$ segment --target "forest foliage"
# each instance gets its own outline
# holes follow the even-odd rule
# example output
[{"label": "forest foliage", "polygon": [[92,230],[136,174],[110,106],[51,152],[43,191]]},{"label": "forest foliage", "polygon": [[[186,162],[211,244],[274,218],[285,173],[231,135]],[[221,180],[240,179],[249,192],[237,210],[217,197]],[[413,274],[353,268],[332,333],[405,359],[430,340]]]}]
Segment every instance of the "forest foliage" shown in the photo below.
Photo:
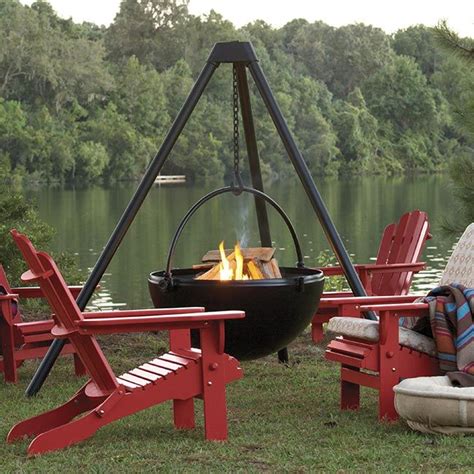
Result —
[{"label": "forest foliage", "polygon": [[[464,136],[468,138],[461,154],[451,164],[449,171],[453,194],[453,212],[444,219],[444,229],[449,234],[461,234],[468,225],[474,222],[474,148],[473,144],[474,134],[474,85],[471,81],[469,87],[455,103],[453,110],[454,123]],[[448,54],[458,59],[460,63],[474,72],[474,41],[461,38],[443,21],[434,30],[437,44]]]},{"label": "forest foliage", "polygon": [[[123,0],[112,24],[107,27],[60,18],[48,3],[40,0],[26,7],[17,0],[0,0],[0,180],[30,180],[52,182],[84,182],[125,180],[140,177],[164,137],[215,42],[231,40],[251,40],[272,89],[312,173],[320,175],[425,172],[445,169],[452,158],[463,154],[474,138],[454,124],[453,115],[474,85],[473,69],[437,47],[431,29],[418,25],[388,35],[376,27],[356,24],[336,28],[319,21],[294,20],[278,29],[258,20],[239,29],[214,11],[201,18],[188,13],[187,0]],[[187,174],[191,179],[221,178],[230,174],[232,167],[232,88],[230,67],[220,66],[166,165],[165,173]],[[252,99],[263,171],[267,177],[284,178],[292,171],[265,107],[252,88]]]}]

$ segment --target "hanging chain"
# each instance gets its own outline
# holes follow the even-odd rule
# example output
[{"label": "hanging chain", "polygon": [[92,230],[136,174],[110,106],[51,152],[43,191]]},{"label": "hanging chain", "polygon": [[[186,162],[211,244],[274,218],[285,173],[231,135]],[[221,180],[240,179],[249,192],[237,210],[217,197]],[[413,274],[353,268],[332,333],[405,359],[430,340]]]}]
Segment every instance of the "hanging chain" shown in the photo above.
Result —
[{"label": "hanging chain", "polygon": [[237,189],[241,189],[243,185],[242,179],[240,173],[240,166],[239,133],[239,97],[238,88],[237,69],[234,63],[233,68],[233,143],[234,165],[234,177],[233,186]]}]

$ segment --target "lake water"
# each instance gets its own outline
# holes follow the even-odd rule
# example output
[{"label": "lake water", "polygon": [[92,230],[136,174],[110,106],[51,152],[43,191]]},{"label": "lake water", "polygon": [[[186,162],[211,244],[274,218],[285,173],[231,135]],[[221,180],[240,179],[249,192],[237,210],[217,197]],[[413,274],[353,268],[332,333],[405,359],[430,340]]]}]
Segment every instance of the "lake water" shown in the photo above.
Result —
[{"label": "lake water", "polygon": [[[375,259],[381,234],[387,224],[399,219],[400,215],[409,210],[420,209],[428,212],[434,238],[428,241],[424,256],[430,267],[415,277],[414,289],[422,293],[435,285],[453,246],[453,241],[440,239],[437,227],[441,221],[452,209],[447,177],[442,175],[387,178],[379,177],[363,177],[344,180],[318,178],[316,182],[336,226],[354,262],[365,263]],[[103,308],[120,307],[137,308],[152,307],[147,288],[147,277],[150,272],[164,267],[170,242],[180,220],[190,206],[213,187],[209,185],[155,186],[147,198],[101,282],[101,289],[92,302],[94,306]],[[137,184],[129,183],[108,187],[57,189],[28,189],[27,194],[36,201],[41,218],[57,229],[54,248],[75,254],[85,280],[96,261],[135,189]],[[258,246],[258,234],[252,196],[240,196],[224,195],[209,202],[192,218],[182,235],[174,261],[175,266],[183,267],[198,263],[207,250],[216,248],[220,240],[225,239],[228,248],[238,239],[243,240],[243,245]],[[287,182],[276,182],[266,187],[266,191],[282,205],[292,221],[300,238],[307,266],[314,265],[316,256],[329,247],[318,221],[299,182],[295,180]],[[280,264],[293,265],[296,259],[290,235],[277,213],[270,209],[271,231]]]}]

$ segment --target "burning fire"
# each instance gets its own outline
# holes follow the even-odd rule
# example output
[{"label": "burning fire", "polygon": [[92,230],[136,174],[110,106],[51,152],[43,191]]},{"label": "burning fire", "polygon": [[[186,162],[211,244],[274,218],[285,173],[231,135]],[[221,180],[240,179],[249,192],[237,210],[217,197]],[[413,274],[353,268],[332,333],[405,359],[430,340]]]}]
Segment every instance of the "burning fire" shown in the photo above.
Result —
[{"label": "burning fire", "polygon": [[192,266],[204,271],[198,274],[195,278],[199,280],[218,280],[222,281],[237,280],[256,280],[278,278],[282,278],[277,260],[273,257],[275,248],[265,247],[247,248],[241,249],[239,241],[237,242],[232,252],[227,251],[228,255],[226,255],[223,240],[219,245],[219,249],[209,251],[202,259],[203,264]]},{"label": "burning fire", "polygon": [[219,249],[221,260],[219,274],[220,280],[248,280],[250,276],[246,273],[244,273],[244,258],[241,251],[240,243],[238,242],[235,244],[232,262],[225,254],[224,245],[224,240],[219,245]]}]

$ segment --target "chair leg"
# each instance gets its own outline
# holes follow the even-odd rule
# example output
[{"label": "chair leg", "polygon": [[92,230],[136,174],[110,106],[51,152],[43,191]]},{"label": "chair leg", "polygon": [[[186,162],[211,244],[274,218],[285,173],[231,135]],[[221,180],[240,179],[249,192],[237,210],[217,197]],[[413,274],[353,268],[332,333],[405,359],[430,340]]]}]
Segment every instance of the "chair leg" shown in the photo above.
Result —
[{"label": "chair leg", "polygon": [[102,419],[93,411],[80,418],[76,419],[66,424],[62,425],[40,434],[30,444],[27,451],[29,457],[64,448],[72,445],[91,437],[99,428],[107,423]]},{"label": "chair leg", "polygon": [[289,362],[289,356],[288,349],[289,348],[285,347],[278,351],[277,355],[279,363],[288,364]]},{"label": "chair leg", "polygon": [[390,311],[381,311],[379,315],[380,317],[379,334],[379,349],[380,353],[379,372],[379,420],[394,421],[398,418],[394,405],[394,393],[393,388],[400,380],[400,352],[398,336],[399,332],[398,319],[394,317]]},{"label": "chair leg", "polygon": [[87,372],[85,367],[80,358],[77,354],[73,354],[74,362],[75,375],[79,377],[87,375]]},{"label": "chair leg", "polygon": [[395,409],[394,402],[394,394],[393,387],[396,385],[397,381],[392,379],[390,380],[383,379],[381,376],[380,380],[379,399],[379,420],[391,421],[395,421],[398,419],[398,415]]},{"label": "chair leg", "polygon": [[322,341],[324,337],[323,324],[324,323],[313,321],[311,325],[311,335],[313,343],[318,343]]},{"label": "chair leg", "polygon": [[68,422],[80,414],[93,408],[100,403],[101,399],[91,399],[84,394],[84,386],[69,401],[58,407],[34,417],[25,420],[16,424],[9,432],[7,438],[7,442],[10,443],[16,440],[26,437],[34,436],[35,434],[45,432]]},{"label": "chair leg", "polygon": [[205,431],[205,436],[207,440],[226,440],[228,432],[227,427],[227,415],[225,387],[225,383],[220,383],[214,380],[210,386],[206,382],[203,392],[204,411]]},{"label": "chair leg", "polygon": [[18,383],[17,366],[15,359],[15,343],[13,331],[13,328],[4,322],[0,324],[0,334],[2,353],[3,360],[3,364],[4,378],[6,382],[14,383]]},{"label": "chair leg", "polygon": [[225,366],[224,355],[219,352],[223,349],[219,347],[220,335],[224,330],[224,324],[220,322],[200,331],[200,338],[202,354],[202,373],[203,391],[205,434],[206,439],[211,440],[227,440],[227,419],[226,396]]},{"label": "chair leg", "polygon": [[358,410],[360,406],[360,385],[347,381],[343,379],[343,372],[344,366],[341,366],[341,373],[340,402],[340,406],[341,410]]},{"label": "chair leg", "polygon": [[177,429],[191,429],[195,428],[194,400],[195,399],[191,398],[186,400],[173,400],[173,404],[174,424]]},{"label": "chair leg", "polygon": [[[195,426],[194,399],[192,398],[185,400],[173,400],[173,410],[174,424],[177,429],[193,429]],[[170,344],[170,348],[172,351],[182,349],[191,349],[191,344],[190,331],[187,329],[181,329],[179,330],[172,330],[169,332]]]}]

